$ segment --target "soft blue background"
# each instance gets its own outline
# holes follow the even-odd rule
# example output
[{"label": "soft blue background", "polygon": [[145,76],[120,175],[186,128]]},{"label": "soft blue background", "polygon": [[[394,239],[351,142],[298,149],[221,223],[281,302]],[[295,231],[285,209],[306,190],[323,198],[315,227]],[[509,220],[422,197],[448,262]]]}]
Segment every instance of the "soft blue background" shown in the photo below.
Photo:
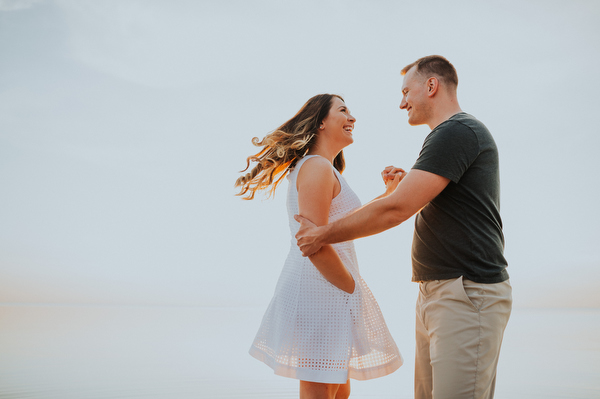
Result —
[{"label": "soft blue background", "polygon": [[[308,98],[323,91],[342,94],[356,118],[355,143],[347,149],[347,179],[364,203],[381,193],[380,169],[390,164],[410,168],[429,129],[409,126],[400,105],[401,67],[426,54],[442,54],[452,61],[460,74],[459,97],[462,108],[485,122],[495,136],[501,154],[502,204],[508,261],[517,307],[600,307],[598,242],[600,226],[598,175],[600,138],[597,127],[599,81],[595,76],[600,60],[600,2],[594,1],[405,2],[401,1],[103,1],[2,1],[0,8],[0,303],[25,303],[216,305],[266,305],[289,246],[284,184],[274,200],[243,201],[234,196],[233,183],[252,151],[251,137],[261,137],[293,115]],[[396,229],[357,242],[361,271],[385,309],[414,302],[415,285],[409,282],[412,219]]]},{"label": "soft blue background", "polygon": [[[241,201],[232,186],[253,149],[250,138],[263,136],[293,115],[310,96],[323,92],[341,93],[357,119],[354,144],[348,148],[346,178],[364,203],[383,192],[380,169],[391,164],[410,169],[429,129],[408,126],[405,112],[399,110],[402,67],[426,54],[442,54],[450,59],[458,69],[460,106],[486,123],[495,136],[501,155],[502,211],[515,307],[505,335],[496,393],[498,398],[598,398],[600,278],[600,193],[598,176],[600,137],[597,127],[600,53],[600,2],[591,0],[551,1],[279,1],[0,0],[0,397],[72,399],[129,397],[158,398],[297,398],[297,381],[277,377],[246,353],[273,290],[289,245],[284,183],[273,200]],[[353,383],[353,398],[412,398],[415,284],[410,282],[411,220],[393,230],[356,242],[362,274],[377,298],[406,363],[398,372],[382,379]]]}]

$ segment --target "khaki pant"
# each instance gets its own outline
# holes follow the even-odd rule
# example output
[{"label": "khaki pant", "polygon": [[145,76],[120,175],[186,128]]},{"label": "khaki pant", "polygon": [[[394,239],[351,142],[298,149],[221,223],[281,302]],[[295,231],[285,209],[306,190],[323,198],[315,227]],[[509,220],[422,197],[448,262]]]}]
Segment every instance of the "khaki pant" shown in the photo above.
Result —
[{"label": "khaki pant", "polygon": [[421,282],[416,309],[415,399],[469,398],[474,399],[493,398],[496,378],[496,370],[503,334],[509,318],[512,306],[511,287],[509,281],[495,284],[481,284],[461,278]]}]

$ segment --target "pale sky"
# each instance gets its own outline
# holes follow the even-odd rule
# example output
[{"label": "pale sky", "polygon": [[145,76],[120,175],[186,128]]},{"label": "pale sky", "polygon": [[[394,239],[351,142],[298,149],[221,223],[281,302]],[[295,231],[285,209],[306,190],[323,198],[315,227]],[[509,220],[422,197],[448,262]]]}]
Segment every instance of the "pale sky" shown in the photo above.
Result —
[{"label": "pale sky", "polygon": [[[516,306],[559,306],[600,307],[600,254],[600,191],[598,184],[600,136],[596,127],[600,82],[594,74],[600,62],[600,1],[425,1],[212,1],[14,1],[0,0],[0,303],[46,303],[207,305],[214,306],[266,305],[271,296],[290,244],[285,206],[286,182],[273,200],[241,201],[232,185],[253,149],[250,139],[263,136],[292,116],[310,96],[325,92],[341,94],[357,120],[354,144],[346,149],[347,169],[344,176],[364,203],[383,192],[380,169],[391,164],[408,169],[413,165],[429,128],[408,126],[405,111],[399,110],[402,67],[424,55],[442,54],[458,69],[460,106],[488,125],[497,142],[501,157],[502,207],[509,270]],[[414,304],[416,284],[411,283],[410,250],[413,224],[413,219],[378,236],[356,241],[361,271],[383,307],[396,303]]]}]

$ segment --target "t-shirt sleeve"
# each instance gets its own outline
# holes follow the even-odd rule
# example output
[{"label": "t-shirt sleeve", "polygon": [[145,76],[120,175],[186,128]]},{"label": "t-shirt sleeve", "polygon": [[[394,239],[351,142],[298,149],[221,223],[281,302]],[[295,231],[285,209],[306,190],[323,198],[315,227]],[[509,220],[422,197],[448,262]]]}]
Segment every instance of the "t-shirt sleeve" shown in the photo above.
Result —
[{"label": "t-shirt sleeve", "polygon": [[446,121],[444,125],[434,129],[426,139],[418,158],[412,168],[436,174],[448,178],[456,184],[468,168],[478,156],[479,152],[479,143],[476,134],[468,127],[459,122],[451,121]]}]

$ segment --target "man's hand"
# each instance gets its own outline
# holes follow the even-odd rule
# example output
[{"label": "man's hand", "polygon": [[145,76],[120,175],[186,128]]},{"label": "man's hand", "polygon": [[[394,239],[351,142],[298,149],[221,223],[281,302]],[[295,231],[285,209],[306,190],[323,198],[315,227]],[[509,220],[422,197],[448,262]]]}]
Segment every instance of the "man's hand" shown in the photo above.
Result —
[{"label": "man's hand", "polygon": [[297,240],[297,244],[301,251],[303,256],[307,257],[317,252],[323,245],[319,242],[319,230],[321,229],[309,220],[300,215],[294,215],[295,220],[300,223],[300,227],[295,237]]}]

